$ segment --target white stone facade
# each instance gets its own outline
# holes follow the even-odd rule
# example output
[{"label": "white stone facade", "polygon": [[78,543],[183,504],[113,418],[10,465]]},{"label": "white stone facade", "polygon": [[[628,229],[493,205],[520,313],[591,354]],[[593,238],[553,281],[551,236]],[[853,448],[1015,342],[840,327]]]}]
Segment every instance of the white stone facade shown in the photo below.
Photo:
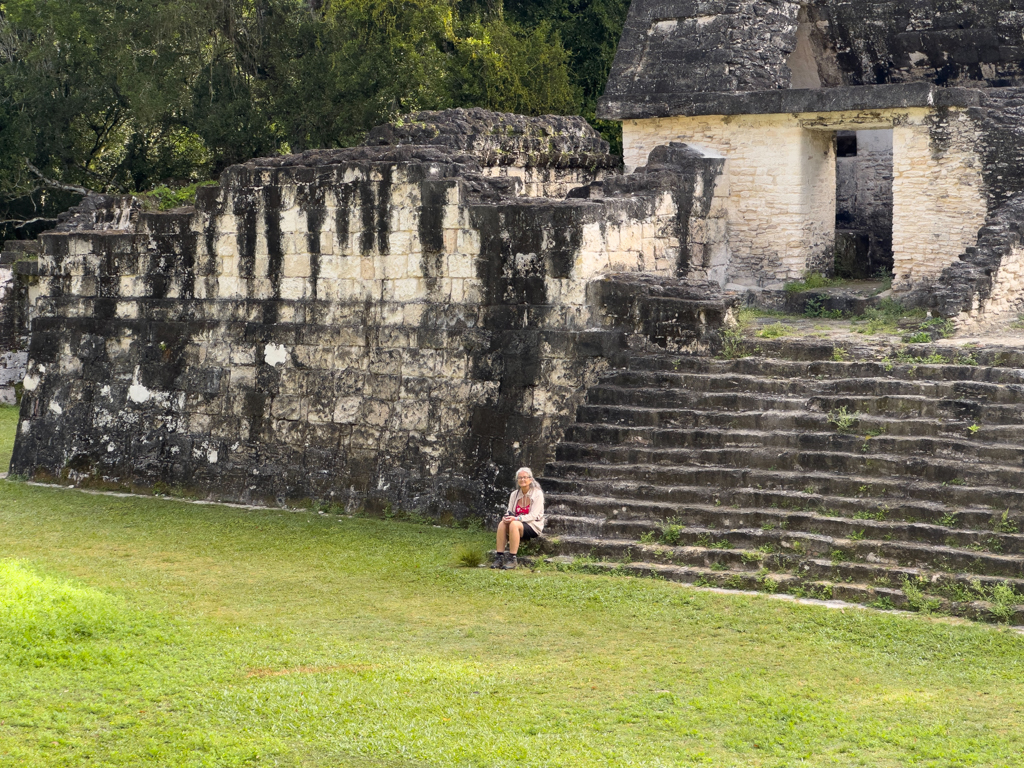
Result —
[{"label": "white stone facade", "polygon": [[675,117],[623,121],[625,165],[628,171],[642,164],[653,147],[675,141],[726,157],[725,170],[718,183],[727,213],[728,282],[737,287],[778,288],[810,271],[830,271],[832,262],[836,212],[835,131],[893,129],[892,196],[894,287],[904,290],[936,277],[973,243],[987,213],[974,125],[964,110],[948,109],[940,113],[928,108],[788,114]]},{"label": "white stone facade", "polygon": [[982,162],[977,152],[977,127],[964,111],[950,110],[943,117],[927,109],[908,110],[907,118],[893,127],[893,227],[894,289],[908,290],[934,280],[970,246],[974,245],[988,213],[982,174]]},{"label": "white stone facade", "polygon": [[[256,201],[255,262],[251,265],[242,264],[239,252],[240,217],[228,213],[215,218],[211,237],[198,237],[207,230],[206,218],[200,215],[191,216],[186,227],[197,236],[197,260],[212,258],[211,275],[189,287],[196,299],[264,299],[348,301],[369,299],[400,303],[423,301],[480,302],[481,285],[477,268],[482,236],[473,222],[465,185],[457,179],[444,179],[445,197],[442,213],[443,246],[431,261],[420,237],[420,185],[404,178],[397,167],[390,185],[385,183],[378,172],[350,168],[345,183],[327,193],[315,250],[310,248],[311,230],[294,184],[281,184],[279,216],[281,256],[280,275],[272,279],[271,258],[265,221],[266,203]],[[593,214],[582,227],[582,241],[575,255],[570,278],[548,278],[548,288],[559,304],[582,308],[586,281],[610,272],[642,272],[673,275],[680,242],[674,233],[677,209],[670,193],[658,195],[640,217],[635,199],[611,198],[578,204]],[[108,247],[110,234],[98,239],[94,232],[73,232],[66,235],[67,253],[58,264],[51,252],[39,257],[43,295],[51,295],[54,277],[71,280],[71,294],[80,298],[97,297],[96,280],[105,256],[96,246]],[[345,185],[369,181],[376,195],[382,188],[388,190],[386,244],[365,248],[367,232],[361,206],[349,203],[344,196]],[[130,270],[121,273],[118,298],[128,300],[152,295],[144,271]],[[700,245],[716,232],[696,218],[691,229],[691,242]],[[166,298],[181,298],[182,286],[172,280]],[[231,189],[222,191],[221,207],[231,210],[233,201]],[[345,231],[339,234],[338,215],[345,218]],[[117,311],[124,318],[130,310],[127,305]],[[205,243],[213,243],[212,252],[207,252]],[[134,241],[141,235],[124,235]]]}]

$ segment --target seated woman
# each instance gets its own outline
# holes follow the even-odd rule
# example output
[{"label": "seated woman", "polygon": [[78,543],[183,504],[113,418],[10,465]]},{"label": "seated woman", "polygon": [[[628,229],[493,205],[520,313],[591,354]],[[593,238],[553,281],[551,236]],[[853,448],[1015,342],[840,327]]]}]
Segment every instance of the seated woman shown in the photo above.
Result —
[{"label": "seated woman", "polygon": [[[498,524],[495,560],[491,567],[495,569],[515,569],[517,565],[517,554],[521,541],[537,537],[543,532],[544,522],[544,494],[529,468],[523,467],[518,470],[516,476],[517,489],[511,494],[505,514]],[[506,540],[509,547],[509,555],[505,555]]]}]

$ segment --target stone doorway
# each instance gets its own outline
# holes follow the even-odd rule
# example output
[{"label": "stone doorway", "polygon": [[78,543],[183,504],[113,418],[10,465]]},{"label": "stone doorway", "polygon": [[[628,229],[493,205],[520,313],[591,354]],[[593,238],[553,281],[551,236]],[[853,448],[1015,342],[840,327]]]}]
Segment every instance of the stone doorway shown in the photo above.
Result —
[{"label": "stone doorway", "polygon": [[891,274],[893,268],[893,133],[892,128],[873,130],[840,130],[836,132],[836,182],[835,275],[842,278],[868,279]]}]

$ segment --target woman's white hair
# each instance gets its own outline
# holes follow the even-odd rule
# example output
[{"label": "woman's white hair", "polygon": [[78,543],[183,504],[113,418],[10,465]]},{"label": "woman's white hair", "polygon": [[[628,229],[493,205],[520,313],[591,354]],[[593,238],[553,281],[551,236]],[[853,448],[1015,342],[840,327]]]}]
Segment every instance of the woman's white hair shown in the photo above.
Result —
[{"label": "woman's white hair", "polygon": [[[519,474],[526,472],[530,479],[529,493],[532,489],[542,490],[539,484],[536,480],[530,468],[528,467],[521,467],[516,471],[515,475],[517,482]],[[518,481],[517,486],[518,488]]]}]

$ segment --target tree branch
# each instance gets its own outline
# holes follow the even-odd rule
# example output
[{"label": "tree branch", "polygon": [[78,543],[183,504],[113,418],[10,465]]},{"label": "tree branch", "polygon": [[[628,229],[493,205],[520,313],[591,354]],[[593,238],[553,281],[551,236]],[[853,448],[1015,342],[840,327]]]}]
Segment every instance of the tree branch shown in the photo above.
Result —
[{"label": "tree branch", "polygon": [[26,165],[28,169],[42,181],[44,186],[65,191],[75,192],[84,195],[97,194],[95,191],[82,187],[67,184],[54,180],[48,178],[32,164],[26,159]]},{"label": "tree branch", "polygon": [[14,224],[20,226],[46,221],[54,221],[56,217],[37,217],[35,218],[26,220],[24,219],[12,219],[0,220],[0,225]]}]

